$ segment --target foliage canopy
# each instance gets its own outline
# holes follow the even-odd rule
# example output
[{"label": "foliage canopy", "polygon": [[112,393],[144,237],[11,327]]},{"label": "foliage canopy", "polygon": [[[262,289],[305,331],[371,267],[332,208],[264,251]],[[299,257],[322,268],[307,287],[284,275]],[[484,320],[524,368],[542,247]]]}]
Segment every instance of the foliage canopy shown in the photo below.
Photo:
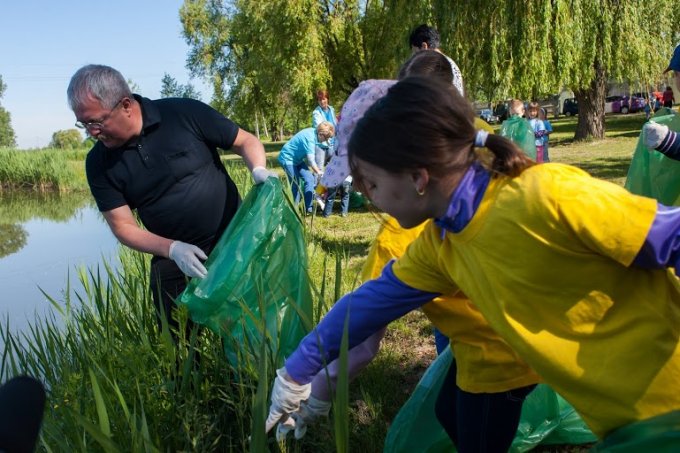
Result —
[{"label": "foliage canopy", "polygon": [[258,128],[262,125],[292,132],[309,124],[315,89],[329,88],[335,109],[360,81],[369,78],[394,78],[400,65],[409,55],[408,37],[412,29],[425,22],[440,30],[442,49],[454,59],[462,70],[468,94],[472,99],[492,101],[513,97],[528,99],[554,94],[567,87],[575,92],[582,110],[577,138],[604,135],[604,101],[608,81],[629,82],[632,89],[644,90],[658,83],[680,29],[680,10],[673,0],[553,0],[549,2],[528,2],[516,0],[450,2],[438,0],[276,0],[267,3],[254,0],[185,0],[180,12],[185,37],[191,49],[187,63],[193,74],[212,79],[214,90],[213,105],[241,123]]},{"label": "foliage canopy", "polygon": [[80,132],[76,129],[68,129],[66,130],[60,130],[53,133],[51,141],[48,147],[59,149],[75,149],[83,147],[83,138]]}]

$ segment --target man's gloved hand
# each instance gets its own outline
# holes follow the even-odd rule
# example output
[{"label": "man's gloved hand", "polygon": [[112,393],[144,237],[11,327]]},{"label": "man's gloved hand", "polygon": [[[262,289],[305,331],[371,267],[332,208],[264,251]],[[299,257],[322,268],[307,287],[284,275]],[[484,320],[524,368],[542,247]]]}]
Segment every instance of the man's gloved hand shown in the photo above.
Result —
[{"label": "man's gloved hand", "polygon": [[666,125],[662,125],[651,121],[644,124],[643,129],[644,142],[646,147],[652,150],[658,148],[669,133],[669,129]]},{"label": "man's gloved hand", "polygon": [[325,401],[318,399],[311,395],[308,400],[302,402],[299,411],[292,414],[292,417],[295,421],[295,439],[301,439],[306,433],[308,425],[315,423],[317,419],[328,416],[332,405],[330,401]]},{"label": "man's gloved hand", "polygon": [[207,275],[207,270],[201,261],[208,258],[205,254],[199,247],[179,241],[175,241],[171,243],[169,250],[169,258],[175,262],[183,273],[190,277],[203,278]]},{"label": "man's gloved hand", "polygon": [[278,174],[272,171],[268,170],[265,167],[259,166],[252,169],[252,175],[253,179],[256,185],[257,184],[263,183],[266,179],[270,177],[279,178]]},{"label": "man's gloved hand", "polygon": [[[298,410],[301,402],[309,398],[311,390],[311,384],[306,384],[300,385],[288,379],[285,368],[279,368],[277,372],[272,391],[270,411],[266,423],[266,432],[268,432],[280,421],[291,428],[295,427],[294,421],[291,423],[287,421],[290,415]],[[286,430],[282,435],[285,437]]]}]

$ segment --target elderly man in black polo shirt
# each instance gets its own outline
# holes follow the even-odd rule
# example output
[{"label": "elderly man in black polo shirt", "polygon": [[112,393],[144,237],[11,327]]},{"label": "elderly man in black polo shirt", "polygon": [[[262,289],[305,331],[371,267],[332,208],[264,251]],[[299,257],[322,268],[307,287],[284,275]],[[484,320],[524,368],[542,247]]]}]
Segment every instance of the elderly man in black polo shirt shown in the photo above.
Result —
[{"label": "elderly man in black polo shirt", "polygon": [[[233,149],[245,162],[257,184],[276,174],[265,169],[266,159],[263,146],[259,140],[207,105],[197,100],[172,98],[153,100],[133,95],[121,73],[108,66],[86,65],[73,75],[67,90],[68,102],[77,119],[76,126],[84,129],[98,141],[87,155],[86,168],[88,182],[99,209],[118,240],[130,248],[153,255],[151,269],[151,287],[157,311],[163,310],[171,326],[177,325],[170,314],[174,305],[174,299],[185,289],[187,277],[203,278],[207,272],[201,260],[205,260],[236,211],[240,201],[237,189],[219,158],[217,148]],[[139,227],[132,212],[135,208],[146,230]]]}]

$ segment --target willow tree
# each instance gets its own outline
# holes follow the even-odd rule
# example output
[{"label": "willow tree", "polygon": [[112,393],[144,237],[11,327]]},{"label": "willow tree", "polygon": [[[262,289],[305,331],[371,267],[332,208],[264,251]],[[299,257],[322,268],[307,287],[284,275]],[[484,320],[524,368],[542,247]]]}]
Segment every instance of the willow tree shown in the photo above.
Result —
[{"label": "willow tree", "polygon": [[491,95],[496,99],[510,97],[533,98],[556,93],[563,88],[572,89],[579,103],[579,116],[575,139],[604,138],[604,105],[608,81],[624,82],[646,86],[659,79],[673,45],[673,30],[678,31],[677,4],[674,0],[566,0],[532,1],[514,0],[450,2],[439,0],[431,2],[433,21],[442,35],[443,46],[461,67],[467,85]]},{"label": "willow tree", "polygon": [[335,107],[363,80],[370,78],[393,78],[399,66],[409,54],[408,35],[411,29],[423,20],[417,18],[427,14],[429,4],[410,0],[278,0],[267,2],[252,0],[185,0],[180,12],[185,37],[190,47],[188,66],[194,75],[210,78],[214,87],[213,105],[258,128],[262,118],[267,117],[278,127],[282,126],[286,116],[299,126],[307,126],[310,112],[315,104],[314,92],[320,88],[329,88]]},{"label": "willow tree", "polygon": [[267,2],[255,0],[238,0],[231,2],[215,0],[186,0],[180,13],[186,38],[191,48],[190,67],[200,74],[212,76],[217,95],[221,94],[237,117],[249,113],[254,114],[247,123],[260,125],[260,118],[266,118],[281,134],[287,117],[294,119],[288,126],[298,128],[310,126],[315,90],[326,87],[329,79],[328,63],[323,49],[318,19],[321,14],[319,0],[278,0]]},{"label": "willow tree", "polygon": [[421,23],[420,17],[426,16],[429,4],[413,0],[367,0],[363,1],[349,0],[323,0],[323,14],[320,19],[323,32],[324,46],[330,64],[332,84],[335,92],[348,96],[359,82],[371,78],[394,78],[400,65],[410,54],[408,39],[411,29]]}]

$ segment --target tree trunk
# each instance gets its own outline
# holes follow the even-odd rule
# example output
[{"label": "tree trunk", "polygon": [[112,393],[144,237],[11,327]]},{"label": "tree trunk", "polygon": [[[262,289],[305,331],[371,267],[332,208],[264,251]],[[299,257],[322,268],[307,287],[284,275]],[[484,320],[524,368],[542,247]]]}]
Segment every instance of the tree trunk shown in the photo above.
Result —
[{"label": "tree trunk", "polygon": [[604,109],[607,82],[606,72],[597,60],[594,65],[595,76],[589,87],[585,89],[573,90],[578,103],[578,120],[574,138],[575,141],[585,140],[590,138],[603,139],[605,134]]},{"label": "tree trunk", "polygon": [[255,110],[255,129],[256,137],[260,140],[259,120],[259,117],[257,107]]},{"label": "tree trunk", "polygon": [[271,137],[268,129],[266,117],[263,116],[263,121],[264,133],[265,137],[269,140]]}]

